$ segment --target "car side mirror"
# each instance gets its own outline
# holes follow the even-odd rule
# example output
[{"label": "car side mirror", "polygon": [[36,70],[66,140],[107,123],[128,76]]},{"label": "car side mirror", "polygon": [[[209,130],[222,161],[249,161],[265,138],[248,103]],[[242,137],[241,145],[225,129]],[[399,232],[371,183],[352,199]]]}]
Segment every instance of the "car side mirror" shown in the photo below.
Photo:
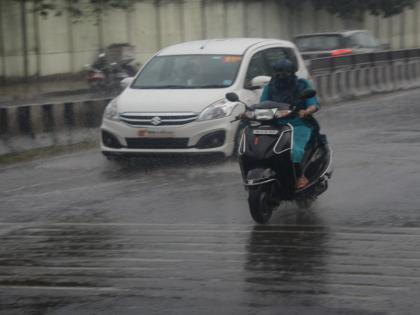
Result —
[{"label": "car side mirror", "polygon": [[302,99],[308,99],[316,96],[316,91],[312,89],[307,89],[301,92],[303,93],[300,93],[299,98]]},{"label": "car side mirror", "polygon": [[120,84],[121,88],[125,89],[126,88],[131,85],[134,80],[134,77],[129,77],[127,78],[123,78],[125,79],[121,80]]},{"label": "car side mirror", "polygon": [[262,88],[270,82],[271,78],[270,76],[257,76],[252,79],[250,83],[247,87],[247,89],[249,89],[253,90]]},{"label": "car side mirror", "polygon": [[237,102],[239,101],[239,97],[236,93],[232,92],[228,93],[225,96],[228,101],[233,102]]}]

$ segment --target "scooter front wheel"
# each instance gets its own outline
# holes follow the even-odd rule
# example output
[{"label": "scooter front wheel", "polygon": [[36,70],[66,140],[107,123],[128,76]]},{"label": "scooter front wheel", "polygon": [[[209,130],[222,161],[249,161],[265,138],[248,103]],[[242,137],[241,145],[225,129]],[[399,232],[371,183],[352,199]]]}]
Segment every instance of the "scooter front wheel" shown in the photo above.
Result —
[{"label": "scooter front wheel", "polygon": [[269,193],[266,188],[267,187],[261,186],[255,186],[253,187],[249,187],[249,192],[248,201],[251,215],[255,222],[262,224],[266,224],[271,218],[273,210],[273,206],[269,199]]}]

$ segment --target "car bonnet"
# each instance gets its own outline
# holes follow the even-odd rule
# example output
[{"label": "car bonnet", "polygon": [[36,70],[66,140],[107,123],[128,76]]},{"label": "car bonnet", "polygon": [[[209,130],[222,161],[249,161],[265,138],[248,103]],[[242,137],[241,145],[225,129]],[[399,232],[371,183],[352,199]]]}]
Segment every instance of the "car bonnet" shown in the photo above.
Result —
[{"label": "car bonnet", "polygon": [[127,88],[118,98],[118,110],[120,113],[129,112],[190,112],[199,113],[208,106],[217,101],[224,99],[227,89],[135,89]]}]

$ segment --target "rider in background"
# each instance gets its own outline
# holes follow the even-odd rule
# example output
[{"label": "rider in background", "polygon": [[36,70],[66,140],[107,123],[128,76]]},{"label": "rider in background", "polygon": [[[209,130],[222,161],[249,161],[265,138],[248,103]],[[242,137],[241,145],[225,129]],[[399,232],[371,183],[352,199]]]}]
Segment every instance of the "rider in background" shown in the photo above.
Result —
[{"label": "rider in background", "polygon": [[318,127],[312,120],[306,119],[319,110],[320,106],[316,96],[302,101],[299,97],[301,92],[307,89],[312,89],[311,83],[307,80],[296,76],[297,68],[289,59],[282,59],[274,64],[273,69],[274,71],[271,80],[268,85],[264,88],[260,101],[271,101],[292,104],[297,111],[298,115],[290,117],[280,118],[278,123],[283,124],[289,123],[294,127],[293,140],[292,160],[295,166],[296,174],[297,178],[296,189],[302,189],[310,182],[303,173],[301,164],[304,157],[305,147],[311,138],[312,134]]}]

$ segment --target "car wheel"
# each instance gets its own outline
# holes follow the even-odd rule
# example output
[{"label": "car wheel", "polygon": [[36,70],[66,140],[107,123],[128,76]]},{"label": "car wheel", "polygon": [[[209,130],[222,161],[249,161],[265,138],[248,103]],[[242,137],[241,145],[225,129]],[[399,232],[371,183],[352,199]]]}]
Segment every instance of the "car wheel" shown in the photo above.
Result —
[{"label": "car wheel", "polygon": [[125,161],[129,158],[127,156],[119,154],[116,154],[108,152],[102,152],[106,159],[110,161],[121,162]]}]

